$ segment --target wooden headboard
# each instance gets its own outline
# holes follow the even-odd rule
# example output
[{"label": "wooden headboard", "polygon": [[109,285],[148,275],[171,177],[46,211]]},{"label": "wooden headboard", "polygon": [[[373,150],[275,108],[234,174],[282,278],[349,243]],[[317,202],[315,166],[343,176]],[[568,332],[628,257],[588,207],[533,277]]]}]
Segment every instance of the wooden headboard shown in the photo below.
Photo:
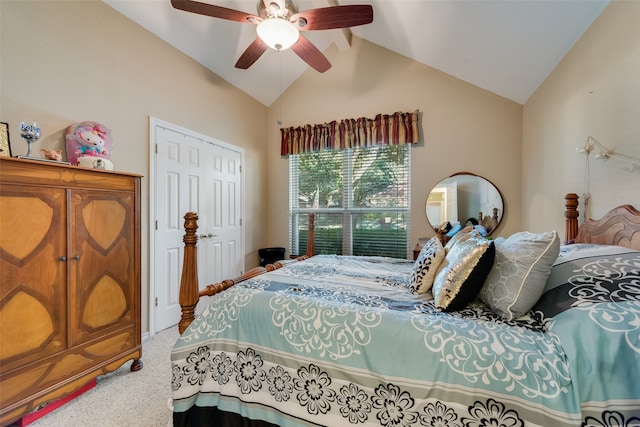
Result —
[{"label": "wooden headboard", "polygon": [[479,225],[481,225],[490,233],[494,231],[497,227],[499,223],[499,218],[498,216],[499,212],[498,208],[492,208],[492,215],[486,215],[479,211],[478,217]]},{"label": "wooden headboard", "polygon": [[565,196],[565,218],[566,222],[565,237],[565,243],[588,243],[616,245],[640,250],[640,212],[630,205],[622,205],[609,211],[601,218],[596,220],[590,219],[578,226],[578,194],[570,193]]}]

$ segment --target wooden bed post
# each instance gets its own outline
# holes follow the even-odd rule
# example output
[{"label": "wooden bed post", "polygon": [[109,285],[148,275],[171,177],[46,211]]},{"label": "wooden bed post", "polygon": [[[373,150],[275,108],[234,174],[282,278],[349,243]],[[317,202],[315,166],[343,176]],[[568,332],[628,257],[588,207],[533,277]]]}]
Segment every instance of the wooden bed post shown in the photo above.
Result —
[{"label": "wooden bed post", "polygon": [[[273,270],[283,267],[284,263],[277,261],[264,267],[255,267],[235,278],[224,280],[218,283],[206,285],[200,292],[197,269],[197,245],[198,237],[196,233],[198,226],[198,214],[193,212],[187,212],[184,217],[185,234],[183,239],[184,245],[184,257],[179,296],[179,301],[181,308],[181,318],[178,324],[179,334],[183,333],[195,318],[195,310],[200,297],[212,296],[246,280]],[[307,251],[307,255],[297,257],[294,261],[301,261],[314,255],[314,214],[309,214],[309,229]]]},{"label": "wooden bed post", "polygon": [[315,255],[315,237],[314,233],[315,225],[315,213],[308,213],[308,228],[307,249],[306,253],[307,259]]},{"label": "wooden bed post", "polygon": [[198,238],[196,232],[198,225],[198,215],[193,212],[189,212],[184,215],[185,221],[184,226],[186,231],[183,240],[185,245],[184,252],[184,257],[181,281],[179,297],[179,302],[182,308],[182,314],[178,326],[181,335],[195,317],[195,309],[199,299],[199,291],[197,267],[197,248],[196,246]]},{"label": "wooden bed post", "polygon": [[574,193],[568,193],[565,197],[565,220],[566,224],[565,233],[565,243],[572,243],[576,237],[578,232],[578,221],[579,213],[577,209],[579,203],[578,200],[579,196]]}]

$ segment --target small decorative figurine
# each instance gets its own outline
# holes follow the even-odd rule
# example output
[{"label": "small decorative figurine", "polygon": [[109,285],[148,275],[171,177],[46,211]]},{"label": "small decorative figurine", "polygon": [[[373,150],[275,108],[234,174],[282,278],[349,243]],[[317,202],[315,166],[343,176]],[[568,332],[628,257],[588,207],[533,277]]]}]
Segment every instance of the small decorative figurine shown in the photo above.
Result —
[{"label": "small decorative figurine", "polygon": [[42,148],[41,151],[43,154],[45,159],[57,161],[62,161],[62,150],[50,150]]},{"label": "small decorative figurine", "polygon": [[83,166],[89,164],[93,165],[96,158],[106,159],[110,158],[112,146],[111,132],[107,127],[102,124],[91,121],[86,121],[72,125],[67,129],[66,136],[66,142],[67,158],[71,165],[79,165],[81,158],[87,157],[91,159],[83,161]]}]

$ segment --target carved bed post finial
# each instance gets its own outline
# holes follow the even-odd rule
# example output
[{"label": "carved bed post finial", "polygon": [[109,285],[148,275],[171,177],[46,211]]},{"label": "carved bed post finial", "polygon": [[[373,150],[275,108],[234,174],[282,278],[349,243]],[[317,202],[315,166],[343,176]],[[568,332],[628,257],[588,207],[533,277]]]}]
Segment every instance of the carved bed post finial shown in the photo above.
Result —
[{"label": "carved bed post finial", "polygon": [[184,215],[185,221],[184,226],[186,231],[183,240],[185,245],[184,252],[184,259],[180,287],[179,302],[182,308],[182,314],[178,326],[181,335],[194,319],[195,315],[195,308],[199,299],[199,292],[197,268],[197,248],[196,246],[198,238],[196,234],[198,226],[198,214],[193,212],[189,212]]},{"label": "carved bed post finial", "polygon": [[572,243],[576,237],[578,232],[578,220],[579,212],[577,208],[579,203],[578,201],[579,197],[576,193],[568,193],[565,197],[565,220],[566,224],[565,233],[565,243]]}]

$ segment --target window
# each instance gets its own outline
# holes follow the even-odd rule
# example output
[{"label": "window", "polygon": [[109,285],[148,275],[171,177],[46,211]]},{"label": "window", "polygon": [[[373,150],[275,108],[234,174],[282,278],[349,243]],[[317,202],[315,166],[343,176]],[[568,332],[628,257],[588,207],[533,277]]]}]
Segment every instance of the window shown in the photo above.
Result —
[{"label": "window", "polygon": [[317,254],[374,255],[407,258],[409,250],[410,203],[409,167],[410,163],[410,144],[402,144],[309,153],[289,156],[290,178],[290,254],[302,254],[306,252],[307,240],[307,213],[315,213],[315,248]]}]

